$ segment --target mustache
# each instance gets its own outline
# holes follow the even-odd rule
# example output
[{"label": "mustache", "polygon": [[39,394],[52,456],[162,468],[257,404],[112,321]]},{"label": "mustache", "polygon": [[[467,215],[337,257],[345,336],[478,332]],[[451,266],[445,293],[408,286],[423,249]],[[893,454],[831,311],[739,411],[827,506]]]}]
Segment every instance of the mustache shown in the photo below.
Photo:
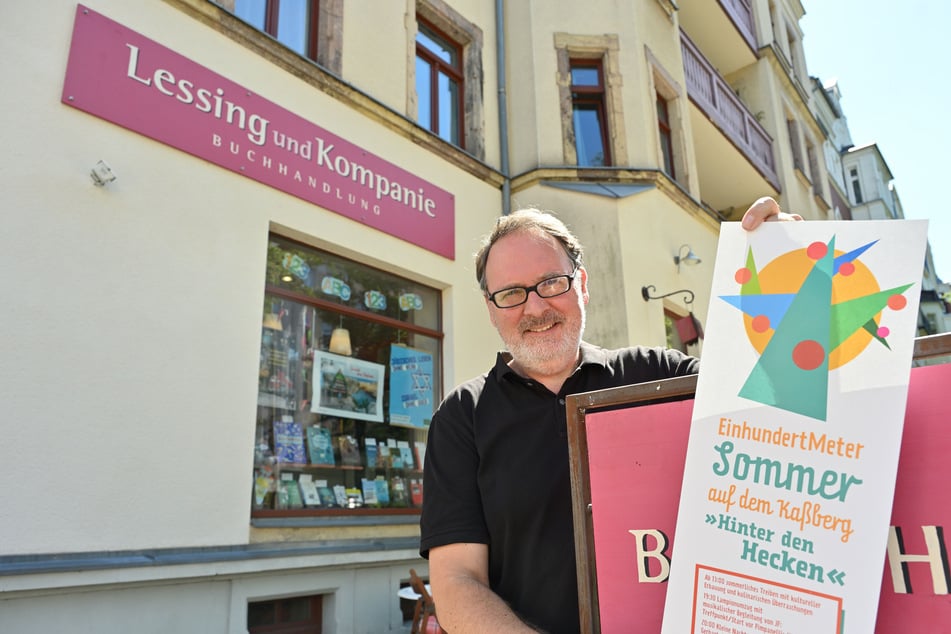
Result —
[{"label": "mustache", "polygon": [[518,324],[519,330],[523,332],[527,330],[537,329],[551,326],[564,321],[564,315],[553,309],[549,309],[540,315],[534,316],[526,316],[521,319]]}]

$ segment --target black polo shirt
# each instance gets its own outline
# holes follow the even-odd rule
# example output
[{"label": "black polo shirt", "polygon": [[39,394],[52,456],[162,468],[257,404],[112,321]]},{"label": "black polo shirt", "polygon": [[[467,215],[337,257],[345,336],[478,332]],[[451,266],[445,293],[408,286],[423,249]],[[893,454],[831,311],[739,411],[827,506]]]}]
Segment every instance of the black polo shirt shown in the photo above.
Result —
[{"label": "black polo shirt", "polygon": [[440,405],[432,420],[426,452],[420,554],[428,558],[429,550],[442,545],[467,542],[489,544],[489,585],[525,620],[549,633],[578,632],[579,620],[565,402],[566,395],[696,373],[699,361],[675,350],[642,347],[608,350],[581,343],[581,364],[556,395],[535,381],[521,377],[507,367],[510,355],[501,352],[492,371],[458,386]]}]

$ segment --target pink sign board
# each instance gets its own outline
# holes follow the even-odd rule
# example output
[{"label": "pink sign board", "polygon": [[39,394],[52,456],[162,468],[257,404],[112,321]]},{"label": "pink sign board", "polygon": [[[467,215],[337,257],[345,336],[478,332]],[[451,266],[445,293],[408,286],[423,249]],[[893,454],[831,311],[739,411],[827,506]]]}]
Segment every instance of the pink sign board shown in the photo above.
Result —
[{"label": "pink sign board", "polygon": [[[674,536],[693,405],[692,400],[589,413],[585,418],[600,631],[605,634],[656,633],[661,629],[671,558],[676,553]],[[951,427],[947,425],[951,412],[944,390],[951,382],[951,363],[912,369],[887,553],[870,553],[867,558],[869,573],[885,565],[875,629],[875,633],[951,631],[950,575],[944,526],[951,525],[951,505],[947,491],[951,476]],[[699,605],[693,607],[702,624],[705,610],[719,626],[733,618],[749,620],[755,611],[743,612],[744,606],[756,607],[769,603],[771,613],[783,621],[782,612],[806,622],[818,632],[836,632],[839,598],[740,575],[730,571],[700,567],[692,582]],[[734,623],[737,632],[770,630],[746,628]],[[801,631],[784,629],[781,624],[773,628],[776,632]],[[704,595],[718,599],[703,606]]]},{"label": "pink sign board", "polygon": [[454,260],[454,195],[349,142],[175,52],[82,5],[78,5],[61,102],[416,245]]}]

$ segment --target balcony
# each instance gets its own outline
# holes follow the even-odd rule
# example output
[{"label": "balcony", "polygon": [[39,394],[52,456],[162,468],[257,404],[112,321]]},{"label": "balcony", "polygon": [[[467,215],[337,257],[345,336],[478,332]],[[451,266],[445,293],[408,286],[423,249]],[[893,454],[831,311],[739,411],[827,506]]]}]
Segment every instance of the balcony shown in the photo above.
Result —
[{"label": "balcony", "polygon": [[756,118],[740,100],[731,87],[686,35],[682,31],[681,40],[687,94],[695,107],[692,111],[694,138],[704,200],[716,208],[722,210],[744,202],[745,190],[760,190],[752,198],[768,194],[767,187],[777,193],[781,190],[774,157],[772,139]]},{"label": "balcony", "polygon": [[728,75],[755,62],[757,58],[757,42],[751,0],[690,0],[682,3],[678,14],[679,24],[722,74]]}]

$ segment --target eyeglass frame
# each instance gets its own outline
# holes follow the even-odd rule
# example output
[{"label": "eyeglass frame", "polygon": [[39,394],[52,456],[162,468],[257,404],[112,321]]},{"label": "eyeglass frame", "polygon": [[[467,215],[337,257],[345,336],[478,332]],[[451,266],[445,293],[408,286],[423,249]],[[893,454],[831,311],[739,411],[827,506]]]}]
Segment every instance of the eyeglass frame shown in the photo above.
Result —
[{"label": "eyeglass frame", "polygon": [[[566,294],[571,290],[573,282],[581,266],[576,266],[570,274],[563,274],[549,277],[542,280],[532,286],[512,286],[501,289],[490,294],[486,294],[486,298],[490,301],[498,308],[503,310],[520,306],[527,303],[530,293],[535,292],[537,296],[543,299],[551,299]],[[500,306],[495,298],[495,296],[506,291],[522,290],[525,291],[524,299],[518,303],[505,306]],[[565,290],[552,295],[545,296],[538,292],[538,287],[544,285],[560,278],[568,278],[568,285]]]}]

